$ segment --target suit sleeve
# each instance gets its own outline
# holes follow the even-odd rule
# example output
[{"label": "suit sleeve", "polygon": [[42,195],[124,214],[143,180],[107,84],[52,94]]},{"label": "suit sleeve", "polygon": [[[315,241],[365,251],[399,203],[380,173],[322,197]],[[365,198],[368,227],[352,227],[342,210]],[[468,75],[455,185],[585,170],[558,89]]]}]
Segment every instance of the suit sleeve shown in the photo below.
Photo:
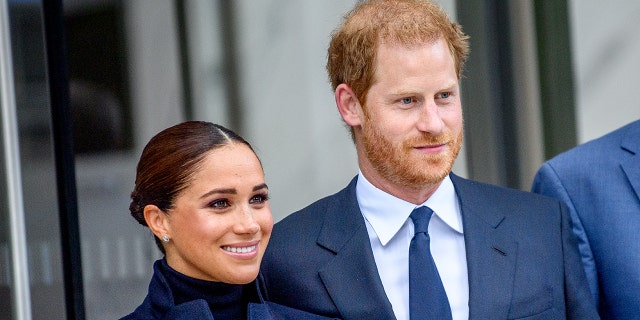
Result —
[{"label": "suit sleeve", "polygon": [[596,305],[598,305],[599,295],[597,273],[597,269],[588,238],[580,218],[576,210],[572,200],[554,169],[549,163],[545,163],[539,170],[534,179],[532,187],[532,192],[552,197],[561,200],[566,206],[570,220],[569,224],[576,238],[582,264],[590,290]]},{"label": "suit sleeve", "polygon": [[595,301],[586,280],[584,269],[581,263],[580,255],[577,244],[577,238],[571,227],[571,220],[565,204],[560,202],[560,209],[562,225],[562,235],[564,262],[565,290],[565,295],[567,319],[599,319]]}]

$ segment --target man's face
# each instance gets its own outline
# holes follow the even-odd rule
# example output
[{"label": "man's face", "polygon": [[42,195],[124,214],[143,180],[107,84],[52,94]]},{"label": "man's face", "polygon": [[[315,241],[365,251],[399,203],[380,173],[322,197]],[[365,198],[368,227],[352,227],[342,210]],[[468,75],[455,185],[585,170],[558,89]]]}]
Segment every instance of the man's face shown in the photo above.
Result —
[{"label": "man's face", "polygon": [[382,43],[378,50],[374,82],[368,93],[361,119],[361,144],[366,158],[361,163],[362,171],[374,174],[373,180],[380,179],[392,185],[418,190],[437,184],[449,173],[461,147],[463,132],[463,124],[460,97],[459,82],[455,72],[454,61],[446,43],[441,39],[434,42],[412,47]]}]

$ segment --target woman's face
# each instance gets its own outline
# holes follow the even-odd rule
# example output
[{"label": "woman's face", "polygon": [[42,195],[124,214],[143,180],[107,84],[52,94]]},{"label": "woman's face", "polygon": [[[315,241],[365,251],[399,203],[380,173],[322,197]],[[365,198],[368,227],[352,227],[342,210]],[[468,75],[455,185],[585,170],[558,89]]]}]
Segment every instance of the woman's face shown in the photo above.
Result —
[{"label": "woman's face", "polygon": [[206,155],[187,188],[180,193],[175,200],[173,209],[169,210],[165,220],[165,226],[170,240],[165,246],[167,263],[175,270],[191,277],[204,280],[236,284],[244,284],[253,281],[257,276],[262,258],[272,231],[273,221],[268,201],[268,190],[261,165],[254,152],[244,144],[235,143],[210,151]]}]

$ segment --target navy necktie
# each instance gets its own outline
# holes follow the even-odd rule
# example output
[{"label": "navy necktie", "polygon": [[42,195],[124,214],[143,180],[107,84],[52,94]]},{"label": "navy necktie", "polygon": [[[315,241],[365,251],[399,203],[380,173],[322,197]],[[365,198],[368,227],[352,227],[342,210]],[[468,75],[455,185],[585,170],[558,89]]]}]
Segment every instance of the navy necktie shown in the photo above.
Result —
[{"label": "navy necktie", "polygon": [[414,224],[414,236],[410,243],[409,258],[410,320],[427,319],[439,320],[446,319],[452,319],[451,311],[448,299],[430,250],[430,240],[428,232],[428,225],[433,212],[430,208],[424,206],[414,209],[410,216]]}]

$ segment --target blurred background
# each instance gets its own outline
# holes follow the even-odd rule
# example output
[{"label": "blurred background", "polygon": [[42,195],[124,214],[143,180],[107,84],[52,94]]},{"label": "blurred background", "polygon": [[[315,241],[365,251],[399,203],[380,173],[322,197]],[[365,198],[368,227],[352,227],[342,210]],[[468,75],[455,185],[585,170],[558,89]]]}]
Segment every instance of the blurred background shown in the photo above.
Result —
[{"label": "blurred background", "polygon": [[[220,123],[238,132],[252,143],[263,163],[271,196],[271,207],[276,221],[317,199],[341,189],[358,172],[354,147],[335,107],[324,67],[329,35],[356,0],[263,0],[259,1],[191,0],[15,0],[0,2],[0,136],[0,319],[113,319],[126,315],[141,303],[147,291],[153,261],[160,257],[148,230],[140,226],[128,215],[129,195],[133,187],[136,162],[145,143],[158,131],[184,120],[204,120]],[[640,92],[635,79],[640,69],[640,2],[634,0],[478,1],[439,0],[441,4],[471,37],[471,52],[462,83],[466,142],[453,170],[461,176],[528,191],[534,174],[543,161],[576,145],[602,135],[640,117]]]}]

